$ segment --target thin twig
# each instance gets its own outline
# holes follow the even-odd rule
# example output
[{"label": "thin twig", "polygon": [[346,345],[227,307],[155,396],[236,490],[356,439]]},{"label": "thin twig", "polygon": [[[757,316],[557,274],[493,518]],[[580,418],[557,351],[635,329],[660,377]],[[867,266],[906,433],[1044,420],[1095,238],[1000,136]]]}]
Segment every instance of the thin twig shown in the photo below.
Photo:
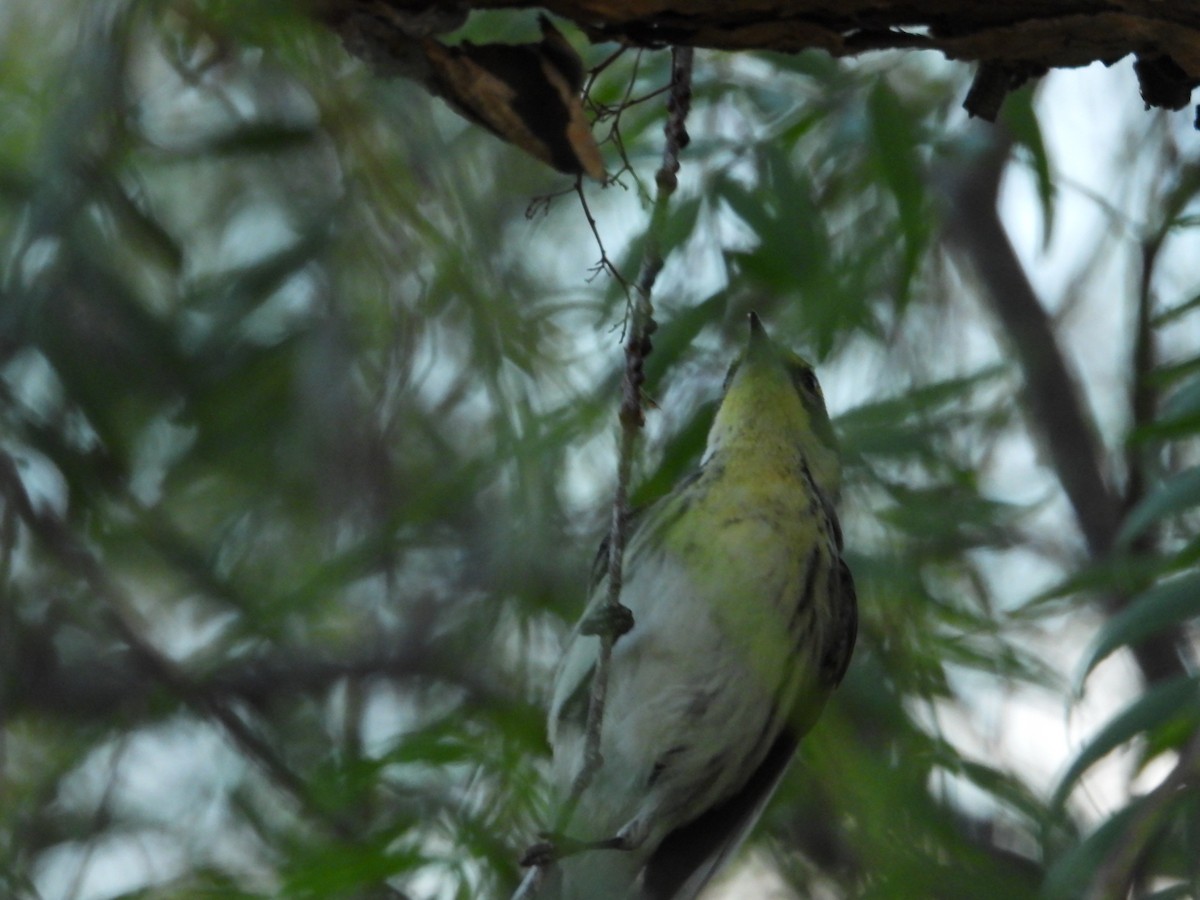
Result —
[{"label": "thin twig", "polygon": [[591,89],[599,75],[615,62],[630,49],[628,46],[622,46],[599,63],[591,68],[589,72],[588,78],[583,90],[583,94],[586,98],[590,93]]},{"label": "thin twig", "polygon": [[299,802],[306,812],[325,825],[335,837],[348,842],[355,841],[355,831],[352,825],[316,801],[304,780],[231,708],[193,681],[144,637],[137,626],[133,605],[108,574],[95,555],[52,513],[38,511],[26,491],[14,461],[8,454],[0,454],[0,492],[16,512],[22,522],[64,569],[77,575],[107,609],[112,625],[128,648],[138,668],[198,713],[220,725],[232,742],[266,774],[273,783]]},{"label": "thin twig", "polygon": [[628,281],[608,255],[597,225],[595,218],[592,213],[582,186],[582,179],[577,179],[575,187],[582,208],[600,253],[600,259],[590,267],[588,279],[589,282],[602,272],[607,272],[620,286],[629,300],[629,285]]},{"label": "thin twig", "polygon": [[[946,240],[970,258],[984,288],[982,294],[1010,341],[1026,383],[1026,409],[1032,425],[1042,436],[1045,449],[1093,560],[1107,560],[1116,548],[1123,509],[1120,497],[1112,487],[1094,419],[1089,413],[1053,331],[1053,324],[1020,262],[999,217],[996,198],[1013,142],[1010,134],[997,129],[998,138],[974,160],[944,182],[949,201],[945,226]],[[1177,649],[1179,634],[1166,632],[1148,637],[1131,648],[1146,681],[1154,683],[1187,672]],[[1127,607],[1129,594],[1116,591],[1104,599],[1112,611]]]},{"label": "thin twig", "polygon": [[525,219],[531,220],[540,214],[544,216],[548,213],[553,201],[562,196],[580,191],[581,189],[582,178],[577,177],[571,185],[565,188],[533,197],[525,211]]},{"label": "thin twig", "polygon": [[[639,195],[648,196],[628,156],[623,137],[620,130],[621,116],[624,110],[632,104],[631,97],[637,82],[643,52],[639,50],[635,56],[624,94],[620,102],[611,106],[592,103],[597,123],[605,119],[612,119],[607,136],[600,141],[600,145],[612,142],[622,162],[622,167],[608,177],[607,183],[624,185],[620,179],[627,171],[633,179]],[[673,65],[671,80],[666,89],[674,89],[676,72]]]}]

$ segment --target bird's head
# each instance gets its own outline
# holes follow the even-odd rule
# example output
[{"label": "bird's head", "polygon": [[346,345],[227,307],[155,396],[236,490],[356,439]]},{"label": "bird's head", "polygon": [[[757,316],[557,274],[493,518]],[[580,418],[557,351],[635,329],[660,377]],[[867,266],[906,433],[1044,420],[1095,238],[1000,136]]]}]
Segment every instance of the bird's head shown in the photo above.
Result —
[{"label": "bird's head", "polygon": [[837,496],[841,477],[840,464],[836,441],[819,384],[811,365],[801,357],[771,340],[757,315],[752,312],[749,317],[749,334],[746,349],[731,365],[725,381],[724,395],[709,434],[705,460],[722,453],[755,460],[755,464],[780,468],[793,465],[797,455],[803,458],[819,485],[831,498]]}]

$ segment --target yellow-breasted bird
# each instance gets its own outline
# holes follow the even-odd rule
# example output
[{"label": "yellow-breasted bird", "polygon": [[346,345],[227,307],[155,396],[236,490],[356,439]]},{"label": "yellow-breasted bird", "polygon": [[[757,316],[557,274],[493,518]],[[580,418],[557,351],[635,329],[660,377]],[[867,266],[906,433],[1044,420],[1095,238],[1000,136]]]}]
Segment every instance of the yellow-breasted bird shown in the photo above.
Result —
[{"label": "yellow-breasted bird", "polygon": [[[730,369],[700,468],[665,497],[634,516],[627,544],[621,601],[633,613],[634,627],[617,641],[613,652],[600,743],[603,763],[562,830],[574,851],[550,868],[540,897],[562,900],[682,900],[694,897],[751,829],[781,778],[800,739],[814,723],[847,668],[857,633],[854,583],[842,556],[842,537],[835,509],[840,483],[840,460],[820,387],[808,362],[773,343],[753,313],[747,349]],[[582,764],[586,714],[600,640],[590,627],[608,592],[603,547],[587,613],[571,634],[559,667],[548,724],[556,779],[565,797]],[[619,845],[619,849],[577,849],[590,844]]]}]

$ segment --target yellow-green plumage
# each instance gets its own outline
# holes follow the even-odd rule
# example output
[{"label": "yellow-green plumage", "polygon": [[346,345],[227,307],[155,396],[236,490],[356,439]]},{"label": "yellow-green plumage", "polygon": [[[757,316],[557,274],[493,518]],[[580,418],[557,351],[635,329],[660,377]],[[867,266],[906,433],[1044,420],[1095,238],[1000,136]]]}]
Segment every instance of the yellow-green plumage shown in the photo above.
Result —
[{"label": "yellow-green plumage", "polygon": [[[753,316],[748,349],[731,371],[699,472],[637,517],[627,545],[622,603],[633,612],[635,627],[614,646],[600,745],[604,762],[564,830],[570,838],[589,842],[621,837],[627,850],[587,850],[561,860],[543,896],[572,900],[611,898],[678,900],[693,897],[754,824],[802,735],[813,724],[848,663],[857,627],[853,584],[841,558],[841,536],[834,510],[840,484],[840,465],[820,390],[808,364],[774,345]],[[576,628],[560,663],[549,726],[557,779],[565,795],[581,765],[587,700],[600,640]],[[603,577],[594,587],[589,611],[602,604],[608,587]]]}]

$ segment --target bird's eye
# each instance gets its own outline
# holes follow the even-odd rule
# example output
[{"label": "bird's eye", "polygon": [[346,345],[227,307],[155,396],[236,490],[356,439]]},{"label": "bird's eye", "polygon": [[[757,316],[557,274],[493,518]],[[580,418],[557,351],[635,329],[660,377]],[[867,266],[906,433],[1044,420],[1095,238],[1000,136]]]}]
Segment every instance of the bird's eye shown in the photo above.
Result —
[{"label": "bird's eye", "polygon": [[810,396],[821,397],[822,393],[814,372],[809,366],[801,364],[792,367],[791,372],[792,380],[797,389]]}]

